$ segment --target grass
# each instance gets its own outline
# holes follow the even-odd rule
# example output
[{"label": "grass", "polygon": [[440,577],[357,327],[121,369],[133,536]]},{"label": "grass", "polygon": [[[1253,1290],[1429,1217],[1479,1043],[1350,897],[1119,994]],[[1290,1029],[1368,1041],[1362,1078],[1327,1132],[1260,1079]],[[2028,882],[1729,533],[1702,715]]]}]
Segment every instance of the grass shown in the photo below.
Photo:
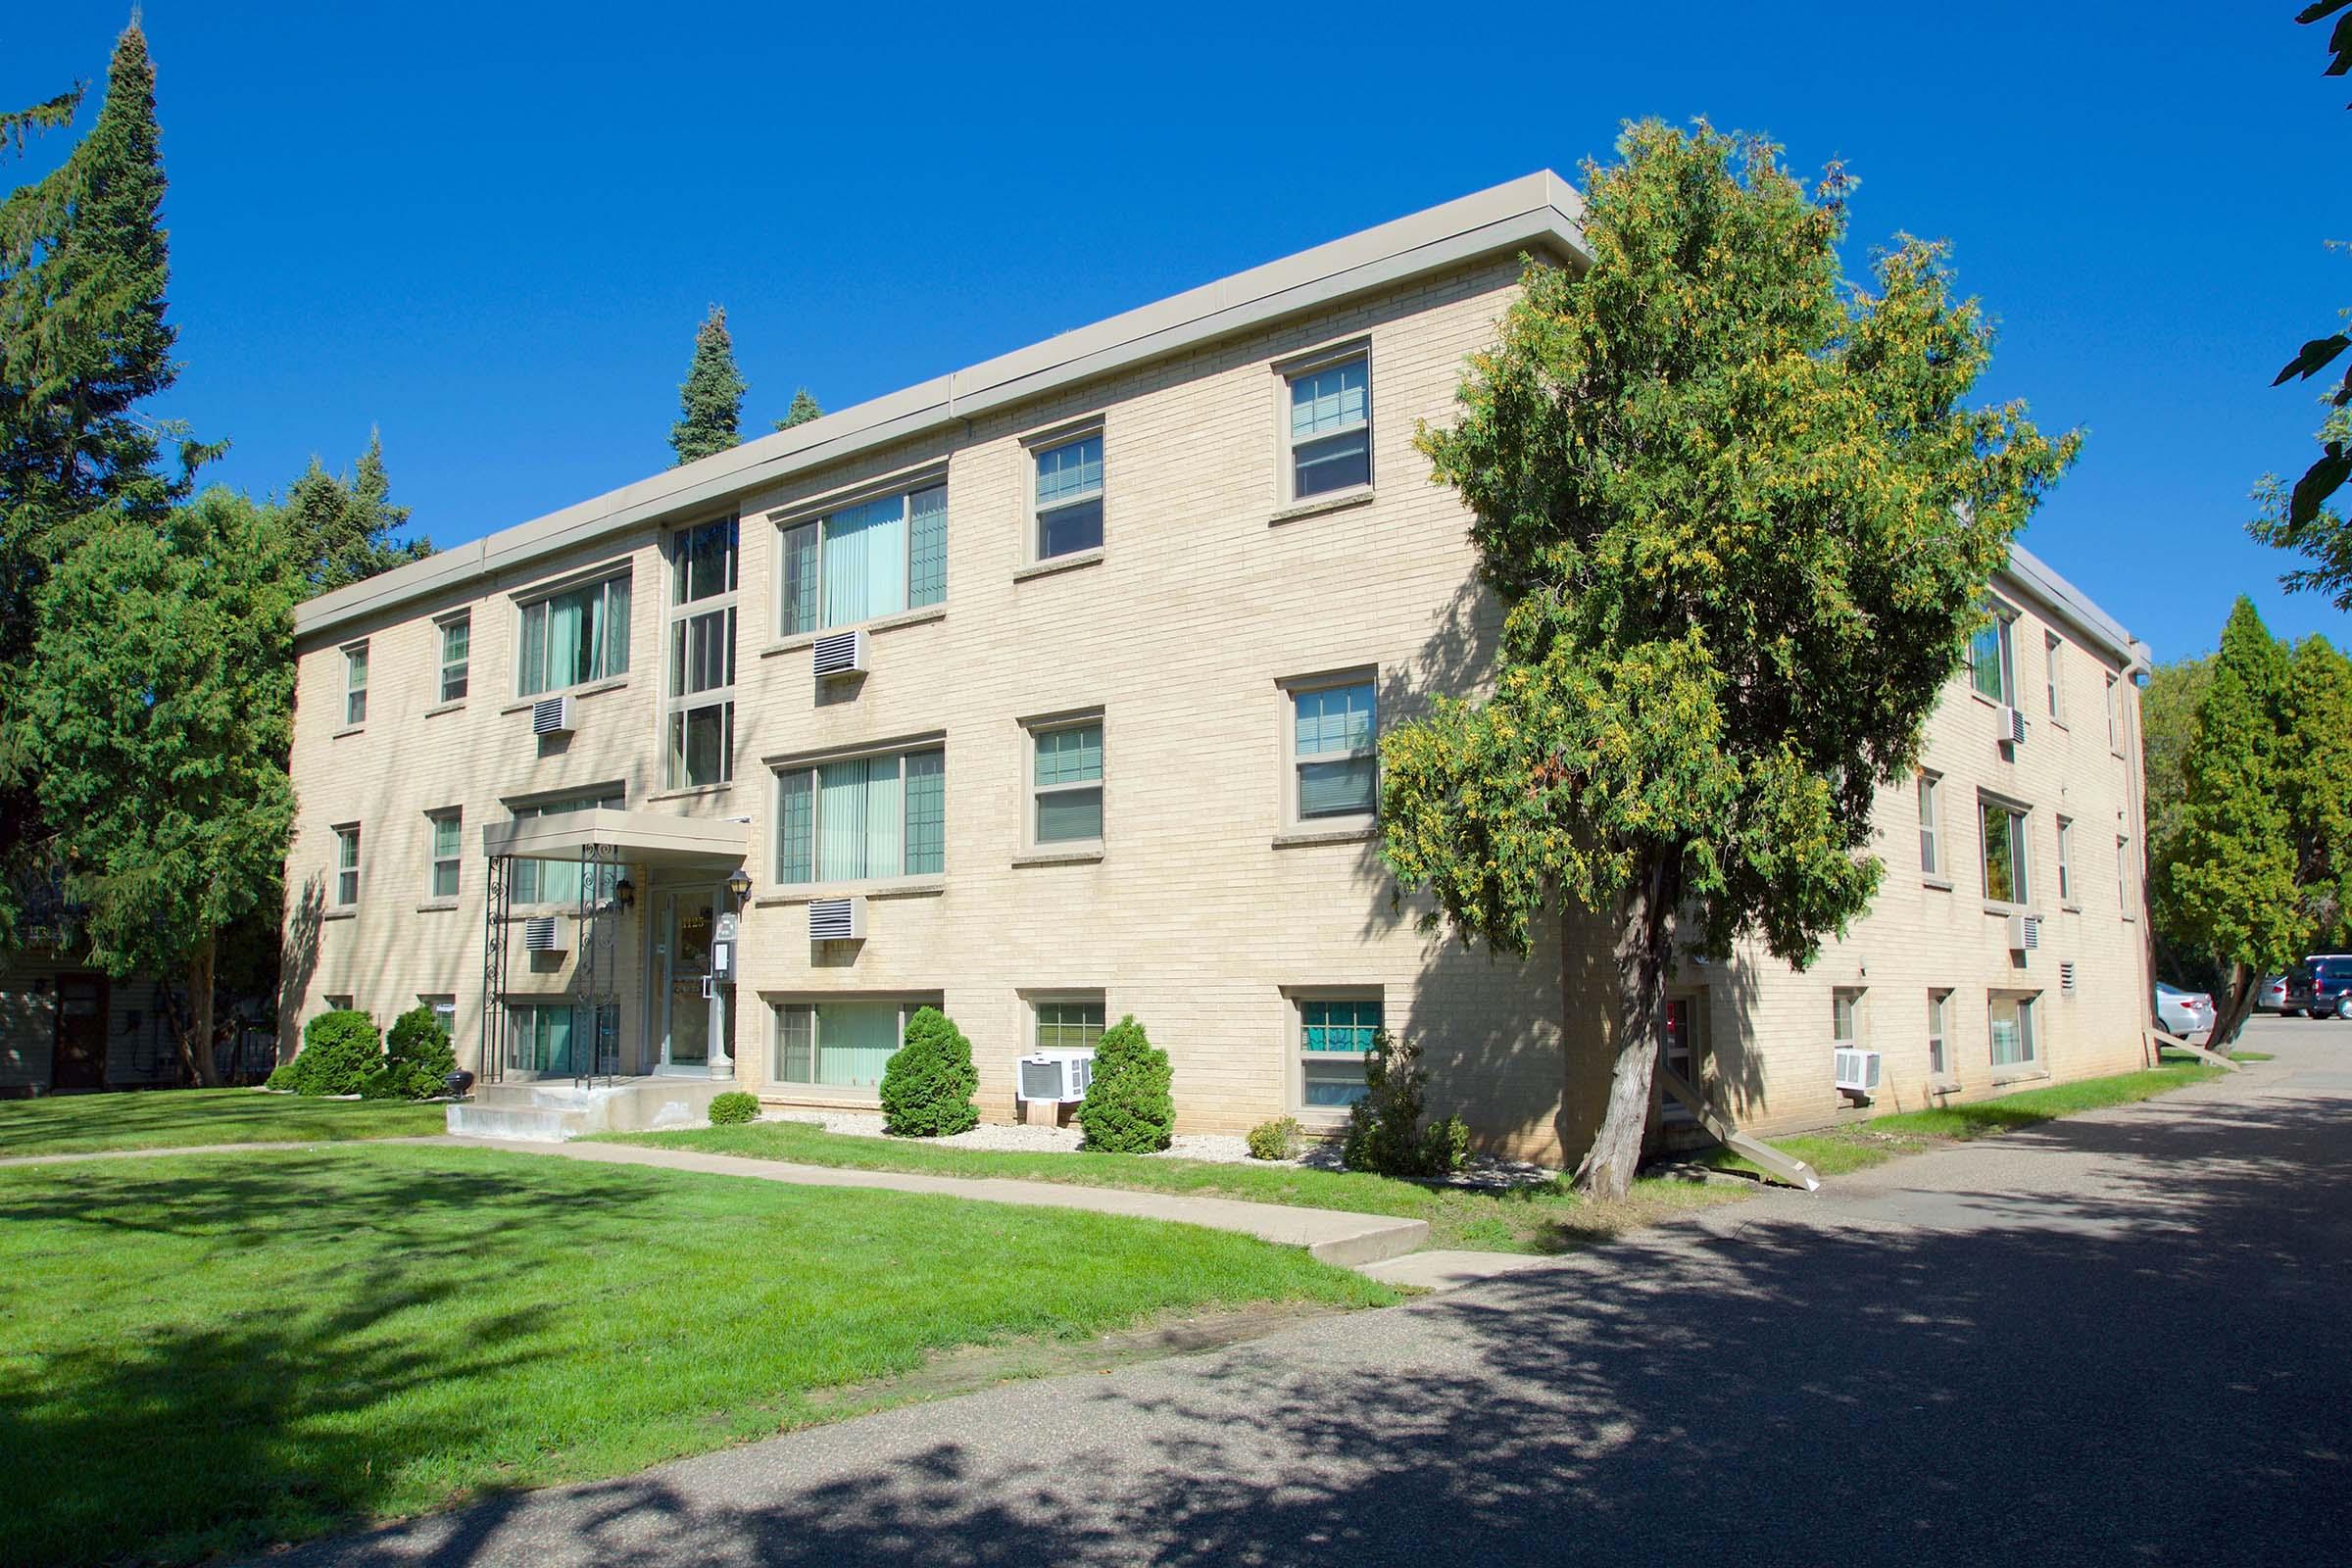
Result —
[{"label": "grass", "polygon": [[897,1171],[966,1178],[1004,1178],[1168,1193],[1421,1219],[1431,1223],[1431,1248],[1555,1253],[1618,1234],[1677,1209],[1735,1200],[1742,1194],[1680,1177],[1642,1178],[1623,1202],[1605,1203],[1580,1198],[1561,1180],[1502,1191],[1441,1188],[1362,1173],[1314,1170],[1284,1164],[1233,1163],[1101,1153],[1025,1153],[971,1150],[924,1142],[833,1134],[808,1123],[769,1121],[744,1125],[607,1136],[608,1141],[841,1168]]},{"label": "grass", "polygon": [[0,1102],[0,1158],[46,1154],[276,1141],[324,1142],[440,1134],[445,1128],[445,1110],[441,1104],[303,1098],[239,1088],[56,1096],[28,1101]]},{"label": "grass", "polygon": [[1242,1236],[1102,1215],[522,1157],[486,1151],[377,1146],[33,1167],[0,1171],[0,1447],[9,1457],[8,1505],[0,1508],[0,1564],[90,1564],[248,1551],[362,1520],[441,1508],[487,1491],[602,1477],[892,1401],[887,1381],[962,1348],[1080,1339],[1167,1315],[1279,1300],[1355,1308],[1396,1299],[1376,1283]]}]

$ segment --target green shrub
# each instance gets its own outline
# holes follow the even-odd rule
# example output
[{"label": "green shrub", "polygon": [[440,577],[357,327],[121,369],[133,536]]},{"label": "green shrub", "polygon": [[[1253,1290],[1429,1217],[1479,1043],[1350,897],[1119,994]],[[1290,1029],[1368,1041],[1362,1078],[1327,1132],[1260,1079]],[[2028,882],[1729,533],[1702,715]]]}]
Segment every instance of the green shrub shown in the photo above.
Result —
[{"label": "green shrub", "polygon": [[1246,1137],[1250,1157],[1262,1160],[1288,1160],[1296,1157],[1302,1135],[1302,1128],[1295,1117],[1287,1116],[1261,1123],[1250,1129]]},{"label": "green shrub", "polygon": [[278,1064],[273,1068],[264,1086],[270,1090],[302,1093],[302,1084],[307,1079],[308,1071],[304,1055],[299,1054],[294,1057]]},{"label": "green shrub", "polygon": [[1349,1169],[1401,1177],[1439,1176],[1459,1171],[1467,1161],[1468,1128],[1454,1115],[1422,1129],[1423,1090],[1428,1075],[1419,1065],[1419,1047],[1393,1037],[1385,1029],[1378,1032],[1365,1061],[1367,1094],[1352,1105],[1342,1158]]},{"label": "green shrub", "polygon": [[432,1008],[421,1004],[398,1016],[388,1034],[385,1058],[366,1075],[360,1092],[368,1099],[425,1100],[446,1093],[446,1077],[456,1066],[455,1050]]},{"label": "green shrub", "polygon": [[363,1092],[368,1076],[384,1061],[380,1035],[367,1012],[356,1009],[336,1009],[313,1017],[304,1029],[304,1047],[291,1065],[296,1071],[289,1076],[297,1093],[308,1096],[357,1095]]},{"label": "green shrub", "polygon": [[1173,1129],[1172,1071],[1167,1054],[1150,1045],[1144,1028],[1129,1014],[1102,1034],[1097,1046],[1090,1088],[1073,1117],[1085,1131],[1083,1149],[1136,1154],[1168,1148]]},{"label": "green shrub", "polygon": [[758,1118],[760,1104],[756,1095],[743,1091],[726,1091],[713,1097],[708,1107],[709,1120],[714,1127],[747,1123]]},{"label": "green shrub", "polygon": [[978,1081],[969,1042],[945,1013],[927,1005],[917,1010],[907,1023],[904,1043],[887,1063],[878,1093],[888,1132],[896,1136],[928,1137],[955,1135],[978,1125],[978,1114],[973,1102]]}]

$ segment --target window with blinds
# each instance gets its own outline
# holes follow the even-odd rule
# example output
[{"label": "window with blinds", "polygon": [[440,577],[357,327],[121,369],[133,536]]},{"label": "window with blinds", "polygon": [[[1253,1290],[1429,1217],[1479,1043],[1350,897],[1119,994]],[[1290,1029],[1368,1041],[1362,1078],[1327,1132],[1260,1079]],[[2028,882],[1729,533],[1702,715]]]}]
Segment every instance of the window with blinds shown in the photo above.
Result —
[{"label": "window with blinds", "polygon": [[1373,680],[1364,678],[1340,683],[1293,687],[1290,691],[1292,748],[1290,801],[1292,819],[1301,825],[1371,815],[1377,805],[1377,701]]},{"label": "window with blinds", "polygon": [[946,589],[947,488],[943,483],[844,507],[823,516],[785,527],[780,534],[779,635],[788,636],[852,625],[903,611],[943,603]]},{"label": "window with blinds", "polygon": [[829,883],[941,874],[944,870],[945,779],[944,749],[931,749],[846,759],[777,770],[775,880],[782,884]]}]

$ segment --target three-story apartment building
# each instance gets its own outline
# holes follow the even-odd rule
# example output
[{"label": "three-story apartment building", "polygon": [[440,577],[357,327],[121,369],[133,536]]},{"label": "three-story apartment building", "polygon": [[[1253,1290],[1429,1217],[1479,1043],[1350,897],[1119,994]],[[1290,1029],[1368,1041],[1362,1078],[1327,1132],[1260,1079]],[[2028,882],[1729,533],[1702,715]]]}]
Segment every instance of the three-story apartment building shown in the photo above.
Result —
[{"label": "three-story apartment building", "polygon": [[[1283,1113],[1331,1124],[1361,1086],[1361,1054],[1380,1026],[1422,1041],[1436,1110],[1460,1109],[1488,1147],[1552,1159],[1579,1149],[1601,1101],[1604,940],[1554,934],[1519,962],[1422,932],[1377,858],[1375,739],[1437,694],[1474,694],[1488,677],[1500,614],[1478,581],[1463,510],[1411,446],[1417,422],[1447,418],[1466,356],[1490,342],[1527,258],[1582,266],[1576,193],[1548,172],[1467,197],[713,456],[312,602],[301,610],[284,1028],[344,1003],[386,1016],[423,1001],[446,1012],[464,1063],[504,1078],[603,1072],[728,1077],[777,1105],[867,1105],[908,1010],[940,1004],[975,1042],[984,1116],[1015,1116],[1015,1059],[1134,1013],[1172,1055],[1181,1124],[1229,1131]],[[1886,889],[1870,916],[1803,976],[1757,954],[1684,969],[1675,1000],[1676,1059],[1740,1120],[1768,1129],[1834,1117],[1833,1043],[1850,1037],[1884,1053],[1882,1102],[1984,1093],[2014,1076],[2103,1072],[2136,1061],[2149,979],[2139,933],[2135,645],[2111,619],[2021,551],[1994,587],[2005,616],[1933,721],[1923,778],[1881,803]],[[2015,913],[2041,916],[2033,948],[2011,945]]]}]

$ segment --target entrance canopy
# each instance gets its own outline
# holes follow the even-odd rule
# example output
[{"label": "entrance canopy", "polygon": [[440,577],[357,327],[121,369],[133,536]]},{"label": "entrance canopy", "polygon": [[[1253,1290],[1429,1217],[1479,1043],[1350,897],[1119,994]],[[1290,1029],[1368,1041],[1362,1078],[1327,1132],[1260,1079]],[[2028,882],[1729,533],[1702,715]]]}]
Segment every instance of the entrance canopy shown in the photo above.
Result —
[{"label": "entrance canopy", "polygon": [[654,868],[727,871],[742,863],[751,851],[752,827],[745,822],[601,808],[486,825],[481,834],[485,856],[579,861],[590,850],[601,851],[600,859]]}]

